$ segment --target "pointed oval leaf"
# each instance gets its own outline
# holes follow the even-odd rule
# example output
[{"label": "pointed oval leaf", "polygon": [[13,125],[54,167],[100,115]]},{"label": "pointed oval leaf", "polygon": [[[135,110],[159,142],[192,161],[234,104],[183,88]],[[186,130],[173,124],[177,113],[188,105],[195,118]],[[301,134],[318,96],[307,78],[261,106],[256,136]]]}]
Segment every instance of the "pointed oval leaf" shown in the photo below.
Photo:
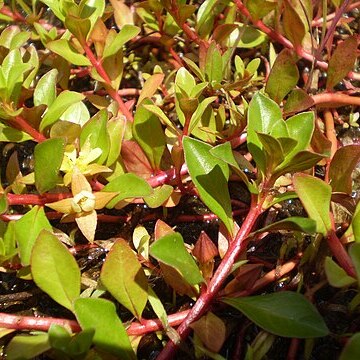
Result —
[{"label": "pointed oval leaf", "polygon": [[296,85],[299,79],[299,73],[298,68],[296,64],[296,57],[293,51],[289,49],[283,49],[277,57],[274,63],[267,81],[265,90],[273,100],[279,104],[284,98]]},{"label": "pointed oval leaf", "polygon": [[159,261],[176,269],[190,285],[198,284],[203,281],[203,278],[199,270],[199,269],[191,255],[186,250],[183,239],[180,233],[175,233],[164,236],[151,245],[150,250],[150,254]]},{"label": "pointed oval leaf", "polygon": [[229,169],[227,164],[223,161],[210,153],[211,146],[201,141],[186,137],[183,140],[183,144],[186,163],[193,181],[197,188],[201,198],[204,202],[223,222],[231,234],[233,230],[233,222],[231,205],[227,182],[229,175]]},{"label": "pointed oval leaf", "polygon": [[102,268],[101,275],[101,281],[108,291],[114,296],[116,300],[124,306],[136,317],[140,319],[148,298],[148,283],[144,272],[135,254],[131,249],[125,240],[121,239],[114,244],[109,253]]},{"label": "pointed oval leaf", "polygon": [[[140,105],[135,113],[133,127],[133,135],[138,144],[139,144],[145,153],[150,163],[153,170],[157,170],[160,169],[160,165],[166,146],[166,140],[165,135],[158,117],[151,112],[147,110],[144,106]],[[150,100],[144,100],[141,104],[151,104]]]},{"label": "pointed oval leaf", "polygon": [[69,41],[65,39],[60,39],[52,41],[51,41],[46,44],[46,46],[48,49],[64,58],[66,60],[74,65],[81,66],[91,66],[91,63],[89,59],[83,55],[78,53],[75,48],[71,45]]},{"label": "pointed oval leaf", "polygon": [[48,106],[48,107],[52,104],[56,97],[56,81],[58,74],[58,69],[52,69],[44,75],[40,79],[37,84],[34,91],[34,105],[37,106],[44,104]]},{"label": "pointed oval leaf", "polygon": [[90,329],[95,329],[93,341],[96,346],[114,355],[119,359],[130,360],[136,360],[130,341],[123,325],[117,314],[115,306],[112,302],[104,299],[92,298],[77,298],[74,303],[74,311],[77,319],[83,330]]},{"label": "pointed oval leaf", "polygon": [[339,287],[339,288],[351,285],[352,284],[356,283],[356,279],[348,275],[347,274],[343,268],[341,267],[333,260],[330,257],[326,257],[325,260],[324,267],[327,279],[328,279],[330,285],[334,287]]},{"label": "pointed oval leaf", "polygon": [[329,63],[328,71],[327,76],[327,82],[326,84],[327,90],[330,90],[346,76],[352,69],[354,65],[357,55],[357,40],[356,36],[350,36],[338,45],[331,57]]},{"label": "pointed oval leaf", "polygon": [[333,192],[343,192],[351,194],[352,188],[352,173],[355,168],[360,160],[360,145],[348,145],[340,148],[336,151],[332,160],[331,160],[329,172],[329,179],[331,180],[330,184],[332,188]]},{"label": "pointed oval leaf", "polygon": [[107,204],[107,208],[113,208],[118,202],[127,198],[132,198],[148,196],[152,194],[153,190],[151,186],[142,178],[134,174],[130,173],[126,173],[117,177],[113,180],[108,183],[101,191],[113,192],[117,192],[120,194],[114,198]]},{"label": "pointed oval leaf", "polygon": [[53,138],[36,145],[34,153],[35,163],[34,167],[35,177],[35,185],[40,194],[52,189],[61,181],[61,177],[59,175],[59,170],[61,166],[63,158],[64,152],[65,143],[65,139],[59,138]]},{"label": "pointed oval leaf", "polygon": [[6,359],[13,360],[26,359],[33,359],[44,352],[50,349],[51,347],[48,334],[44,334],[30,335],[18,335],[13,338],[10,342],[6,349]]},{"label": "pointed oval leaf", "polygon": [[33,246],[38,236],[43,229],[50,231],[53,230],[46,216],[43,208],[38,206],[34,206],[29,212],[25,214],[22,218],[15,222],[15,230],[16,238],[19,248],[21,262],[24,267],[30,265],[30,257]]},{"label": "pointed oval leaf", "polygon": [[40,124],[40,131],[43,131],[46,127],[51,125],[58,120],[61,116],[67,109],[71,105],[83,100],[86,97],[80,93],[72,91],[65,90],[59,94],[59,95],[51,105],[42,120]]},{"label": "pointed oval leaf", "polygon": [[287,291],[264,295],[240,298],[227,298],[222,300],[242,312],[252,321],[259,326],[267,331],[276,335],[285,337],[306,338],[322,337],[328,335],[329,331],[323,319],[314,306],[301,294]]},{"label": "pointed oval leaf", "polygon": [[294,184],[295,190],[299,197],[310,218],[316,221],[316,231],[324,235],[325,236],[332,227],[329,213],[330,209],[331,191],[331,187],[323,181],[310,175],[302,174],[296,174],[294,177]]},{"label": "pointed oval leaf", "polygon": [[75,259],[65,246],[61,243],[57,237],[48,231],[43,230],[38,237],[33,247],[31,258],[31,270],[32,276],[37,286],[50,296],[54,300],[69,310],[73,310],[73,302],[80,294],[80,270]]}]

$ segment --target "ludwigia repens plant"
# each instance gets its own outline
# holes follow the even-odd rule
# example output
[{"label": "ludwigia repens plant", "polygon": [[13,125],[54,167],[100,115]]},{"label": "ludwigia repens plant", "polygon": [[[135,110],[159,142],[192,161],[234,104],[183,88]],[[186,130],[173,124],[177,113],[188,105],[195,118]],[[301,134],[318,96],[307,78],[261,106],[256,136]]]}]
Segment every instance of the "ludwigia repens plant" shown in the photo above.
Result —
[{"label": "ludwigia repens plant", "polygon": [[[355,170],[360,158],[357,128],[359,99],[358,46],[359,1],[274,1],[248,0],[188,2],[171,0],[135,2],[118,0],[56,0],[28,1],[0,1],[0,137],[2,148],[0,196],[0,258],[1,262],[0,329],[2,349],[7,359],[32,359],[41,354],[50,359],[95,359],[176,358],[241,359],[319,357],[320,345],[326,343],[333,355],[348,360],[360,349],[359,320],[360,233],[359,176]],[[333,304],[342,307],[341,326],[331,321]]]}]

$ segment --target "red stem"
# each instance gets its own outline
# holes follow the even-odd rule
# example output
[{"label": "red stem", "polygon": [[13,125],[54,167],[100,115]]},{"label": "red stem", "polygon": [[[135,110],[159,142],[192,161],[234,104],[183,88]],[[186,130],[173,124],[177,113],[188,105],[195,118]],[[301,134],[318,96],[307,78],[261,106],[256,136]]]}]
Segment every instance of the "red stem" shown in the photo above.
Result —
[{"label": "red stem", "polygon": [[89,60],[98,73],[104,80],[106,87],[106,89],[111,97],[117,102],[121,111],[128,121],[133,121],[133,117],[129,110],[126,106],[119,94],[116,90],[112,88],[111,82],[110,78],[103,67],[101,61],[97,59],[87,43],[85,41],[82,45],[87,56]]},{"label": "red stem", "polygon": [[12,118],[12,123],[19,129],[25,132],[31,136],[33,137],[33,139],[39,143],[43,142],[44,141],[48,139],[41,133],[32,127],[24,118],[19,115],[14,118]]},{"label": "red stem", "polygon": [[312,100],[313,100],[315,105],[323,105],[327,107],[335,107],[349,105],[353,105],[360,106],[360,97],[347,95],[346,94],[336,93],[331,93],[323,92],[325,93],[317,94],[312,96]]},{"label": "red stem", "polygon": [[[316,59],[313,55],[307,52],[300,46],[294,47],[292,43],[286,38],[281,34],[265,25],[261,20],[256,20],[251,17],[250,13],[241,0],[233,0],[240,11],[245,17],[250,19],[254,26],[255,26],[263,32],[267,34],[270,38],[278,42],[287,48],[295,50],[298,55],[303,58],[307,60],[316,64],[316,66],[324,70],[328,70],[328,63],[324,61],[320,61]],[[352,71],[347,74],[347,77],[353,80],[360,80],[360,74]]]},{"label": "red stem", "polygon": [[43,206],[47,203],[58,201],[63,199],[72,197],[72,193],[46,193],[42,195],[32,194],[12,194],[8,193],[7,196],[8,205],[39,205]]},{"label": "red stem", "polygon": [[350,257],[349,256],[345,249],[340,240],[337,236],[334,230],[330,230],[327,235],[327,239],[328,245],[333,255],[336,259],[341,267],[345,270],[348,275],[357,278],[356,272],[353,264]]},{"label": "red stem", "polygon": [[[210,282],[206,291],[202,294],[200,296],[186,318],[181,324],[177,330],[180,339],[183,340],[188,336],[191,330],[190,324],[195,321],[204,314],[215,297],[229,274],[235,261],[242,251],[246,249],[247,243],[246,239],[253,227],[258,217],[262,212],[262,200],[257,204],[257,197],[253,195],[250,210],[240,229],[235,238],[231,243],[229,248]],[[170,340],[158,357],[157,360],[173,359],[178,346],[179,345]]]}]

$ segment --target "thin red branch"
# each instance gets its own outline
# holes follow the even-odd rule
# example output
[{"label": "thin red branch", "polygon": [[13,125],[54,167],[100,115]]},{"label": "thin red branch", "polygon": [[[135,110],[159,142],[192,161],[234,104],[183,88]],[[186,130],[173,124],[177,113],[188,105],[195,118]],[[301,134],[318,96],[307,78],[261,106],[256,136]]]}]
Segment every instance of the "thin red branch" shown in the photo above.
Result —
[{"label": "thin red branch", "polygon": [[109,94],[118,104],[121,111],[128,121],[133,121],[133,116],[128,109],[117,91],[112,87],[111,80],[104,68],[101,61],[97,59],[87,43],[82,44],[82,45],[87,56],[92,65],[103,79],[105,84],[106,89]]},{"label": "thin red branch", "polygon": [[63,199],[72,197],[72,193],[46,193],[42,195],[32,194],[12,194],[8,193],[7,196],[8,205],[39,205],[43,206],[47,203],[58,201]]},{"label": "thin red branch", "polygon": [[[184,340],[189,334],[191,330],[190,325],[206,312],[209,306],[219,291],[231,270],[234,263],[242,251],[246,250],[247,243],[246,239],[262,211],[262,202],[257,203],[257,197],[253,195],[250,210],[239,231],[230,245],[229,248],[216,271],[205,292],[200,295],[200,296],[186,318],[181,324],[177,330],[180,340]],[[179,345],[170,340],[157,358],[159,360],[165,360],[173,359],[178,346]]]},{"label": "thin red branch", "polygon": [[[360,7],[360,1],[357,1],[347,6],[346,11],[350,11],[359,7]],[[318,18],[320,19],[314,19],[311,24],[313,27],[322,26],[324,19],[322,18]],[[325,20],[326,22],[330,22],[335,17],[336,13],[334,11],[334,13],[327,15],[327,16]]]},{"label": "thin red branch", "polygon": [[360,97],[356,96],[352,96],[340,93],[328,93],[327,92],[318,94],[312,96],[312,100],[313,100],[315,105],[323,105],[327,107],[336,107],[350,105],[360,106]]},{"label": "thin red branch", "polygon": [[[315,65],[321,69],[326,70],[328,69],[328,63],[317,59],[311,54],[307,52],[300,46],[298,46],[295,48],[291,42],[281,34],[265,25],[260,19],[256,20],[252,18],[250,13],[246,7],[241,0],[234,0],[235,3],[239,10],[245,17],[250,19],[254,26],[255,26],[260,30],[269,36],[270,38],[288,48],[296,51],[299,56],[311,62],[317,64]],[[360,80],[360,73],[356,73],[352,71],[347,74],[347,77],[353,80]]]},{"label": "thin red branch", "polygon": [[11,120],[12,124],[14,124],[16,128],[25,132],[31,136],[32,136],[35,141],[39,143],[43,142],[44,141],[48,139],[41,133],[37,130],[32,127],[22,116],[19,115],[17,116]]},{"label": "thin red branch", "polygon": [[327,239],[328,245],[333,255],[336,259],[341,267],[345,270],[348,275],[357,278],[356,272],[353,264],[350,257],[346,251],[340,240],[337,236],[334,230],[332,230],[327,234]]}]

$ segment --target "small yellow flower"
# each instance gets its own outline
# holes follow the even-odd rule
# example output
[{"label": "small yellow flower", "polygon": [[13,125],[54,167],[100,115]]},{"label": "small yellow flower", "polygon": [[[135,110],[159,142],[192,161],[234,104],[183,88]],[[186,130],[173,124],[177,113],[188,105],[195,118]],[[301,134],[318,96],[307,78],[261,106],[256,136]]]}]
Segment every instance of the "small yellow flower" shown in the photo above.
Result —
[{"label": "small yellow flower", "polygon": [[118,194],[117,192],[97,192],[93,193],[90,185],[86,178],[77,167],[74,167],[72,175],[71,188],[73,196],[74,197],[65,199],[52,203],[45,204],[48,207],[65,214],[63,220],[66,218],[74,218],[80,230],[88,240],[91,244],[94,240],[94,239],[97,222],[97,215],[96,210],[105,207],[106,204]]}]

